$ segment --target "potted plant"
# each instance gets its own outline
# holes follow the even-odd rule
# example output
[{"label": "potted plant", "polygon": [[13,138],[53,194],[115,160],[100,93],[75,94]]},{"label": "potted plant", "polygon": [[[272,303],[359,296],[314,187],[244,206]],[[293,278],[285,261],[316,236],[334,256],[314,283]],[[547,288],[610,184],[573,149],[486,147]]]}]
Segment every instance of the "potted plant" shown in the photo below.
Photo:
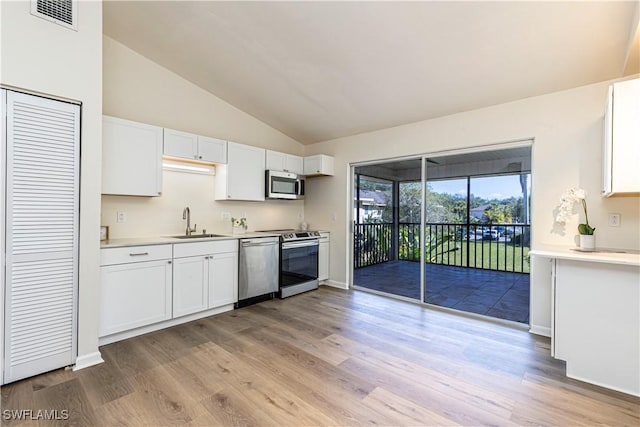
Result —
[{"label": "potted plant", "polygon": [[240,217],[242,218],[231,218],[233,235],[234,234],[244,234],[247,229],[247,221],[245,217]]},{"label": "potted plant", "polygon": [[560,203],[556,217],[556,221],[560,223],[565,223],[571,215],[574,205],[578,203],[582,205],[585,217],[585,222],[578,225],[578,232],[580,236],[580,249],[587,251],[593,251],[595,248],[595,238],[594,234],[595,228],[589,225],[586,198],[586,193],[583,189],[577,188],[570,188],[561,196]]}]

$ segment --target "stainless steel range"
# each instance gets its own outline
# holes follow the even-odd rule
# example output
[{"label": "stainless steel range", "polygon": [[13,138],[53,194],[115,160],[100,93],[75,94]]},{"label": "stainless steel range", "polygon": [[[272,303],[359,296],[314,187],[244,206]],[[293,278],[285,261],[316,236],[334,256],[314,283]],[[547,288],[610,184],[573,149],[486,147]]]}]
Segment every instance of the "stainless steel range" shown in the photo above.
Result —
[{"label": "stainless steel range", "polygon": [[280,257],[279,280],[279,294],[280,298],[284,298],[318,288],[318,255],[320,234],[316,231],[278,230],[272,230],[269,232],[276,232],[280,233]]}]

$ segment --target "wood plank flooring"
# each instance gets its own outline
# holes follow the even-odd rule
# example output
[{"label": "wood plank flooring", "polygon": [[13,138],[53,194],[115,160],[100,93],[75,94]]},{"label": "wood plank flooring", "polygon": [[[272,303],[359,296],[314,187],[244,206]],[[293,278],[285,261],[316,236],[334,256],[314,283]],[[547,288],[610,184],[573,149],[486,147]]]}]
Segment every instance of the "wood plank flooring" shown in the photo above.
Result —
[{"label": "wood plank flooring", "polygon": [[[309,426],[410,425],[536,425],[589,426],[598,424],[640,426],[640,399],[566,378],[564,364],[549,357],[549,340],[497,324],[461,317],[366,293],[323,288],[287,299],[270,301],[102,347],[103,364],[75,372],[62,369],[2,387],[2,425],[145,425],[150,426],[173,425]],[[69,419],[56,421],[5,419],[6,410],[31,410],[35,414],[39,410],[69,410]]]}]

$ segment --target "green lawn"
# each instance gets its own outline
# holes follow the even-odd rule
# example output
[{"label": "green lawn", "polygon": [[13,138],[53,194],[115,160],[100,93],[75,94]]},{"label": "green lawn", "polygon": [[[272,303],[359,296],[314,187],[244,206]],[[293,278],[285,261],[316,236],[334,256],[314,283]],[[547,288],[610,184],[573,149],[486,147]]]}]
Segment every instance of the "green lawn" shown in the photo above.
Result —
[{"label": "green lawn", "polygon": [[[439,264],[462,266],[467,266],[467,254],[470,254],[468,267],[481,268],[495,270],[529,273],[530,268],[528,259],[529,247],[522,247],[508,243],[495,241],[469,241],[469,251],[467,252],[467,241],[451,241],[443,244],[431,253],[432,260],[426,262],[431,262]],[[454,250],[457,246],[459,250]]]}]

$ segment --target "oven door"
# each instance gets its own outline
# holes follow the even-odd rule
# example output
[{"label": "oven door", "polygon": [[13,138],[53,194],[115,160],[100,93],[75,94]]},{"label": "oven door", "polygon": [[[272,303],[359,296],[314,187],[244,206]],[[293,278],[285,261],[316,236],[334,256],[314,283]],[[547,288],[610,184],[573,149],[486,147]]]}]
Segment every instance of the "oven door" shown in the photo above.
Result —
[{"label": "oven door", "polygon": [[281,256],[280,283],[280,288],[296,285],[317,279],[318,275],[318,254],[319,244],[318,239],[311,239],[302,241],[286,242],[282,243]]}]

